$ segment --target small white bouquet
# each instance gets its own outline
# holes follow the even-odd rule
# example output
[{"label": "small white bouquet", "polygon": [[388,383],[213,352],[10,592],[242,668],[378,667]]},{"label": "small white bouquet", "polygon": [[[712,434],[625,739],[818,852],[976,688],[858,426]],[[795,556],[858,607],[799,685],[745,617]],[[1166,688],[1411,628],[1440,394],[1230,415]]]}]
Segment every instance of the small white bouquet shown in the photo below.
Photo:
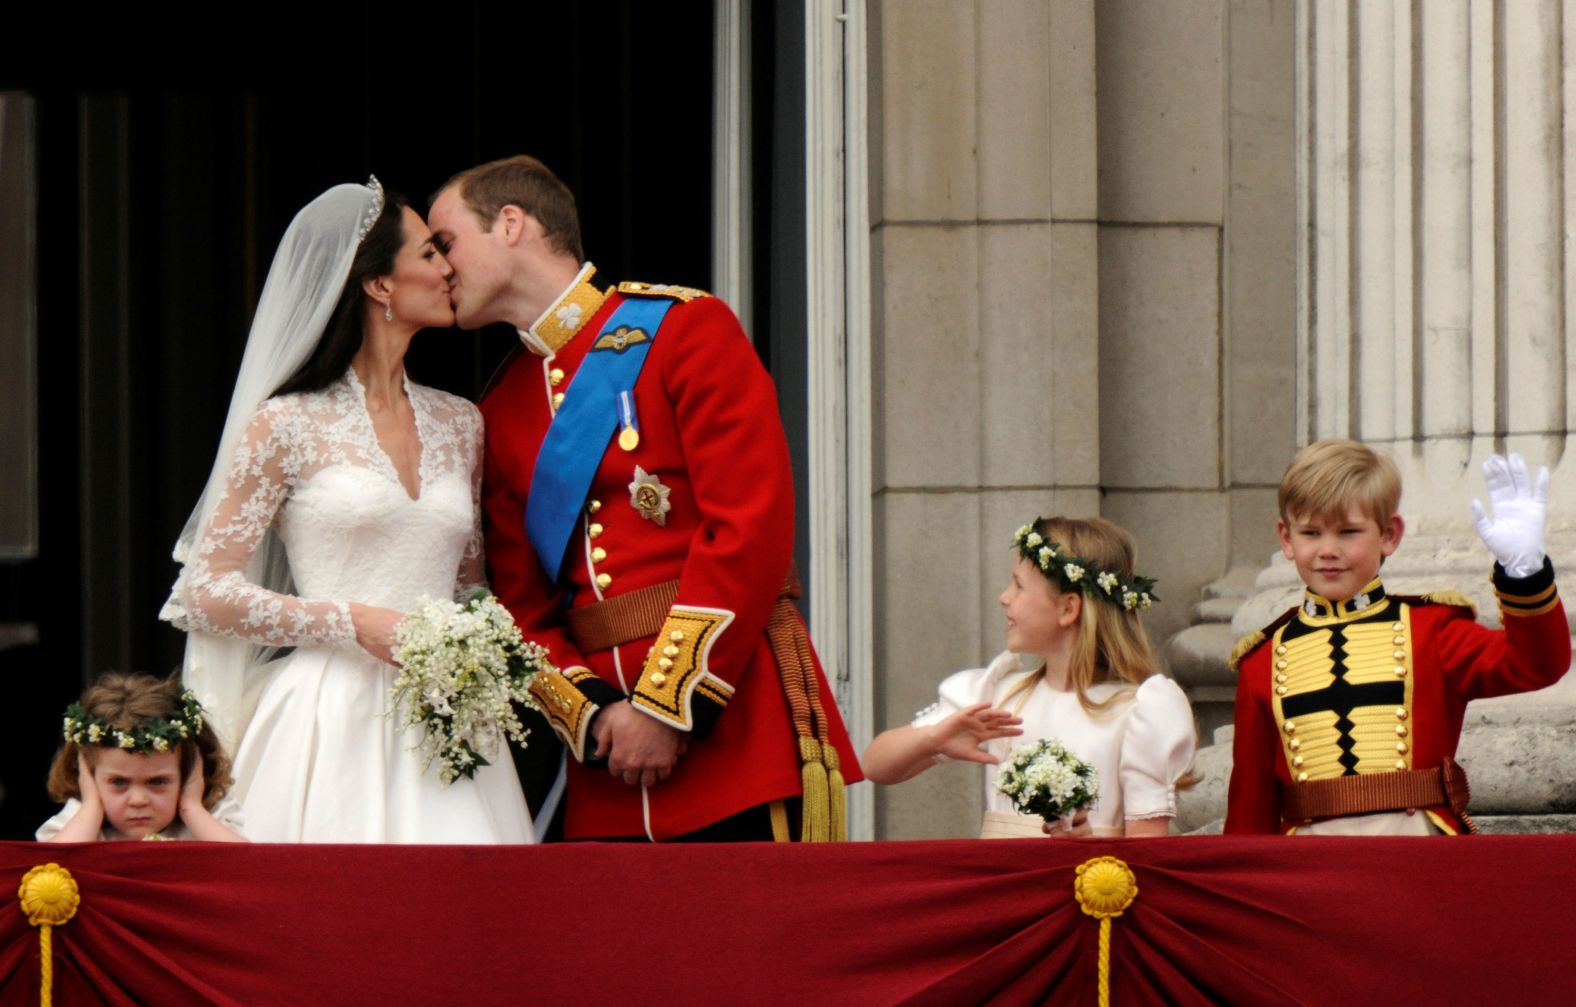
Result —
[{"label": "small white bouquet", "polygon": [[1094,766],[1072,753],[1060,742],[1054,739],[1037,741],[1015,747],[997,769],[996,788],[1009,798],[1019,812],[1038,816],[1048,822],[1071,816],[1077,811],[1092,804],[1098,793],[1098,776]]},{"label": "small white bouquet", "polygon": [[523,744],[527,733],[512,705],[516,702],[534,706],[527,689],[537,672],[553,670],[544,648],[524,641],[509,612],[493,597],[480,592],[464,604],[445,600],[426,602],[406,616],[396,632],[397,647],[392,652],[402,668],[390,691],[391,709],[401,712],[400,727],[422,726],[423,740],[413,749],[424,756],[424,768],[438,760],[442,780],[446,785],[461,777],[469,778],[494,755],[505,736]]}]

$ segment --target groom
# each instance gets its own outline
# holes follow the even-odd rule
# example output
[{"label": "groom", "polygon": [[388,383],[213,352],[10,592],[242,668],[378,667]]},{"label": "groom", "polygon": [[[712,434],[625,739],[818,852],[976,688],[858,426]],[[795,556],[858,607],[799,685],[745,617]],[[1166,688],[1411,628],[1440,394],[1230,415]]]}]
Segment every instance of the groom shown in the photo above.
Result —
[{"label": "groom", "polygon": [[582,254],[575,198],[558,178],[534,158],[519,156],[482,165],[453,177],[433,199],[429,226],[455,272],[452,296],[458,322],[465,329],[505,320],[519,329],[521,344],[480,402],[487,430],[483,502],[491,583],[528,638],[546,647],[560,673],[539,676],[533,688],[538,704],[571,752],[564,830],[567,839],[621,838],[713,840],[841,838],[843,784],[861,776],[832,695],[791,602],[799,587],[791,569],[793,498],[788,455],[773,385],[734,315],[721,301],[695,289],[640,283],[604,286]]}]

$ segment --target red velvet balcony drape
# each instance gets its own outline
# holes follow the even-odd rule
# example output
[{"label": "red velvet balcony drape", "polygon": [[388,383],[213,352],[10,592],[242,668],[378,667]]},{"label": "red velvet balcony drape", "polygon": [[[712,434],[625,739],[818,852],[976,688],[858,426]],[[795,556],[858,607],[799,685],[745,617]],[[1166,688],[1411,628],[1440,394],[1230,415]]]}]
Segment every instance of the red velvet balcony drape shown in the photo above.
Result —
[{"label": "red velvet balcony drape", "polygon": [[1138,899],[1113,925],[1111,983],[1114,1004],[1572,1003],[1576,986],[1567,956],[1575,940],[1576,836],[1385,839],[1223,837],[1075,842],[1049,840],[856,843],[814,847],[572,845],[502,848],[451,847],[237,846],[193,843],[0,846],[0,1005],[38,1002],[38,936],[18,909],[17,886],[27,869],[53,860],[72,871],[82,894],[77,917],[54,933],[57,1004],[443,1004],[460,1003],[799,1004],[1095,1004],[1098,925],[1073,901],[1074,870],[1084,860],[1107,853],[1127,861],[1137,877]]}]

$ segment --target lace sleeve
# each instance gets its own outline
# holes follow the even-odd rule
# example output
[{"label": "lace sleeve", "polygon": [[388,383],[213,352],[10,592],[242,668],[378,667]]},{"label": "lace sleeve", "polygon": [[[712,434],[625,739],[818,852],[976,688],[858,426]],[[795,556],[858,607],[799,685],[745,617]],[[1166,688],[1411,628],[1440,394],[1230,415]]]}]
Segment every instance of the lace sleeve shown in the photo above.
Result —
[{"label": "lace sleeve", "polygon": [[455,600],[463,602],[478,591],[492,593],[486,578],[481,502],[481,489],[483,470],[484,430],[479,411],[471,403],[466,403],[466,408],[462,414],[468,450],[467,459],[472,495],[472,532],[461,560],[455,588]]},{"label": "lace sleeve", "polygon": [[298,646],[355,641],[355,632],[346,602],[309,601],[269,590],[247,579],[248,566],[302,472],[306,415],[286,402],[271,399],[260,408],[235,451],[224,493],[186,564],[182,597],[186,611],[179,628],[244,640],[266,646]]}]

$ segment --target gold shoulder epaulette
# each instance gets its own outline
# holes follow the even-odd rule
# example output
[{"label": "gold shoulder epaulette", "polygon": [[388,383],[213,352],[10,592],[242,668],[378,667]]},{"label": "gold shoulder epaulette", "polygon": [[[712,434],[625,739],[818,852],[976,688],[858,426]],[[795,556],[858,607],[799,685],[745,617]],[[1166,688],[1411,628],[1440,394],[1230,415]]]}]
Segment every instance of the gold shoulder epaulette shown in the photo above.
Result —
[{"label": "gold shoulder epaulette", "polygon": [[1475,617],[1477,613],[1477,608],[1475,603],[1470,597],[1459,591],[1447,589],[1430,592],[1422,597],[1424,602],[1466,608],[1470,610]]},{"label": "gold shoulder epaulette", "polygon": [[618,284],[617,291],[622,294],[637,296],[663,296],[684,302],[712,296],[708,291],[683,286],[664,284],[652,284],[636,281],[626,281]]},{"label": "gold shoulder epaulette", "polygon": [[1232,648],[1228,661],[1232,673],[1237,673],[1240,661],[1266,640],[1266,634],[1261,630],[1255,630],[1241,637]]}]

